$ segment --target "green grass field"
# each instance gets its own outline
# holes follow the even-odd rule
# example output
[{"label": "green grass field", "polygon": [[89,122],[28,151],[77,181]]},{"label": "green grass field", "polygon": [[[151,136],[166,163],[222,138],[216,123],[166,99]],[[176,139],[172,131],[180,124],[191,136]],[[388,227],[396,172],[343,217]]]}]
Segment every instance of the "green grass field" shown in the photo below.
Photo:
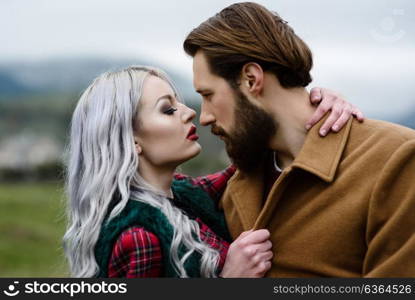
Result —
[{"label": "green grass field", "polygon": [[0,277],[67,277],[68,273],[61,244],[61,240],[65,230],[64,208],[62,200],[62,185],[58,183],[19,183],[7,184],[1,183],[0,188]]}]

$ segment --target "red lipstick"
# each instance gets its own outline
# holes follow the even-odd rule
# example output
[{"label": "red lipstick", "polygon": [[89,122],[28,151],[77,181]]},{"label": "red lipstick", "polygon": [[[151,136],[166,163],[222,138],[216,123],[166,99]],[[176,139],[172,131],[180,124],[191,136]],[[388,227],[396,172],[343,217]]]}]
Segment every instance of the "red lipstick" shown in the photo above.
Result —
[{"label": "red lipstick", "polygon": [[199,137],[196,133],[196,126],[192,125],[192,127],[190,129],[186,138],[190,140],[195,141],[199,139]]}]

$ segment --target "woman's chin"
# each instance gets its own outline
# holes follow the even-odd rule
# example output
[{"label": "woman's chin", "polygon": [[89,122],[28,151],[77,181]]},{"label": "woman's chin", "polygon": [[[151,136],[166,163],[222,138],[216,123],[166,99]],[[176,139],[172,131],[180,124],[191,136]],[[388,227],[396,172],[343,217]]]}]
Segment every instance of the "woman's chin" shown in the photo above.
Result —
[{"label": "woman's chin", "polygon": [[200,144],[196,142],[194,142],[192,146],[186,152],[187,155],[186,156],[183,160],[183,162],[185,162],[195,157],[200,153],[202,149]]},{"label": "woman's chin", "polygon": [[188,159],[190,159],[196,156],[200,153],[202,149],[200,144],[196,142],[192,145],[192,152],[193,152],[191,157]]},{"label": "woman's chin", "polygon": [[186,162],[195,157],[201,152],[201,148],[200,144],[195,142],[189,147],[186,150],[179,152],[183,155],[179,157],[176,156],[176,158],[169,161],[167,162],[166,160],[165,164],[172,165],[176,165],[176,167]]}]

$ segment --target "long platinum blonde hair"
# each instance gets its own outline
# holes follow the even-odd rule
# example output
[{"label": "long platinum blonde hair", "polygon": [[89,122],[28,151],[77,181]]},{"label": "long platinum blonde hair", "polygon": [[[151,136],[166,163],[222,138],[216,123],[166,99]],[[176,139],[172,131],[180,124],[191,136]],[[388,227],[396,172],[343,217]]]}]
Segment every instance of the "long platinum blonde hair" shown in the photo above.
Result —
[{"label": "long platinum blonde hair", "polygon": [[[164,72],[156,68],[140,66],[132,66],[120,71],[105,73],[95,79],[82,95],[74,111],[71,124],[70,141],[67,150],[66,166],[67,170],[65,188],[68,200],[67,205],[68,227],[63,239],[64,249],[72,277],[95,277],[100,270],[95,258],[94,251],[112,196],[117,192],[121,200],[109,213],[109,221],[119,214],[125,207],[129,199],[146,203],[160,209],[165,215],[174,228],[173,240],[170,251],[171,262],[181,277],[187,277],[183,262],[195,251],[201,254],[201,277],[215,277],[220,254],[199,239],[199,223],[190,219],[140,176],[138,172],[139,157],[136,151],[133,134],[144,82],[148,75],[157,76],[169,83],[178,96],[179,94],[173,83]],[[188,250],[181,258],[178,254],[179,245],[185,245]]]}]

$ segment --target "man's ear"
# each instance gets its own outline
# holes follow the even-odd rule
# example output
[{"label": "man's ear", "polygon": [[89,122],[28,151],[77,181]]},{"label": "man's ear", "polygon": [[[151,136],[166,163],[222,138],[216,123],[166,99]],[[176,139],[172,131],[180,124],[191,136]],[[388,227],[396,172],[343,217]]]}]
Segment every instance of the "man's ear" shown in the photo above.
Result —
[{"label": "man's ear", "polygon": [[241,76],[241,88],[247,92],[252,93],[255,97],[262,93],[264,82],[264,72],[262,68],[259,64],[251,62],[244,65],[242,69]]}]

